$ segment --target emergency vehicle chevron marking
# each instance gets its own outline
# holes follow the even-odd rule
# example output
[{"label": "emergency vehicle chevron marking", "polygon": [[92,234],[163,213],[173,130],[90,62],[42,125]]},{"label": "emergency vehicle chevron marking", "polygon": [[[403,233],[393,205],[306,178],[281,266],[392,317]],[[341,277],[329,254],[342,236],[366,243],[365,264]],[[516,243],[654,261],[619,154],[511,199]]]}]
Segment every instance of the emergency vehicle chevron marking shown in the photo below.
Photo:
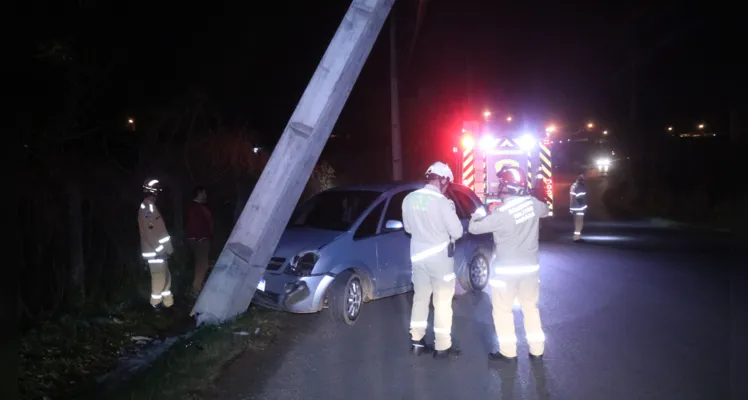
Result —
[{"label": "emergency vehicle chevron marking", "polygon": [[[550,150],[546,145],[541,143],[540,146],[540,147],[542,151],[541,156],[544,155],[548,157],[546,158],[550,158],[551,154]],[[546,154],[543,154],[544,153]]]},{"label": "emergency vehicle chevron marking", "polygon": [[474,162],[475,161],[473,149],[466,149],[463,151],[462,178],[462,184],[468,187],[472,190],[474,190],[475,177],[475,173]]},{"label": "emergency vehicle chevron marking", "polygon": [[540,158],[544,165],[549,166],[551,165],[551,163],[549,159],[542,153],[540,153]]}]

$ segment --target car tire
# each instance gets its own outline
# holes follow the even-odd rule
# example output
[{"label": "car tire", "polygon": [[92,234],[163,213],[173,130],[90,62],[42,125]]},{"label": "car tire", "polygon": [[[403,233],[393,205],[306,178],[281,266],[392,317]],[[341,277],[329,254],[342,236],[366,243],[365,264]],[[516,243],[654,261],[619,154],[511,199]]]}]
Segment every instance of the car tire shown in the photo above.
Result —
[{"label": "car tire", "polygon": [[345,271],[337,276],[330,290],[328,301],[328,305],[330,309],[330,315],[334,321],[341,321],[348,325],[354,325],[360,315],[361,308],[364,302],[363,282],[360,276],[352,271]]},{"label": "car tire", "polygon": [[458,279],[463,289],[469,292],[481,292],[488,284],[490,277],[490,267],[487,259],[479,250],[471,258],[469,262],[459,275]]}]

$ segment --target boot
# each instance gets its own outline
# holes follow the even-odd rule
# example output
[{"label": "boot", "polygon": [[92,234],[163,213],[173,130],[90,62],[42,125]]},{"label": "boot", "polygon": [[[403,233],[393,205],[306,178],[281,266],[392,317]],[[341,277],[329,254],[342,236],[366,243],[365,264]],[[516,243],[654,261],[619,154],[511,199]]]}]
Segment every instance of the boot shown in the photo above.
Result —
[{"label": "boot", "polygon": [[431,351],[431,349],[426,343],[424,338],[421,338],[423,339],[417,341],[413,340],[411,342],[411,353],[414,355],[418,356],[422,355]]},{"label": "boot", "polygon": [[435,350],[432,356],[436,359],[453,358],[451,359],[457,358],[461,354],[461,350],[460,350],[453,344],[451,347],[445,350],[441,350],[439,351]]},{"label": "boot", "polygon": [[508,357],[502,354],[498,351],[494,352],[493,352],[488,355],[489,359],[489,360],[496,361],[508,362],[512,362],[516,361],[517,357]]}]

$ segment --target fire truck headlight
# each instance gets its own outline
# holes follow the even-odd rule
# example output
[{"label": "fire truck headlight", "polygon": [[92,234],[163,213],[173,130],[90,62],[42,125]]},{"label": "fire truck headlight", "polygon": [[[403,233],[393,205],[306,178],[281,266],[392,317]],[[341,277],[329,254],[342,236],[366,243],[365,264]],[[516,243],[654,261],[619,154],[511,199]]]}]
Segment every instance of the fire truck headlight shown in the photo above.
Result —
[{"label": "fire truck headlight", "polygon": [[523,136],[519,138],[518,143],[518,144],[522,150],[527,151],[528,151],[532,150],[535,145],[536,141],[530,134],[524,134]]},{"label": "fire truck headlight", "polygon": [[496,145],[497,141],[492,135],[484,135],[480,140],[479,145],[482,150],[487,150],[492,148]]}]

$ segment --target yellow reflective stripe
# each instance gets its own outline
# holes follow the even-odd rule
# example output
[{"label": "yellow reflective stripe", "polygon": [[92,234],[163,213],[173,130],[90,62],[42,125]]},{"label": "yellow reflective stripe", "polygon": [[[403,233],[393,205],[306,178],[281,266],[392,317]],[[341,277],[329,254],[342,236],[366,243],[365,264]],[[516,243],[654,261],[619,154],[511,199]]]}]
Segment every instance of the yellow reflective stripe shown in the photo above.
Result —
[{"label": "yellow reflective stripe", "polygon": [[551,164],[550,160],[544,154],[540,153],[540,157],[544,164],[548,166],[552,165]]}]

